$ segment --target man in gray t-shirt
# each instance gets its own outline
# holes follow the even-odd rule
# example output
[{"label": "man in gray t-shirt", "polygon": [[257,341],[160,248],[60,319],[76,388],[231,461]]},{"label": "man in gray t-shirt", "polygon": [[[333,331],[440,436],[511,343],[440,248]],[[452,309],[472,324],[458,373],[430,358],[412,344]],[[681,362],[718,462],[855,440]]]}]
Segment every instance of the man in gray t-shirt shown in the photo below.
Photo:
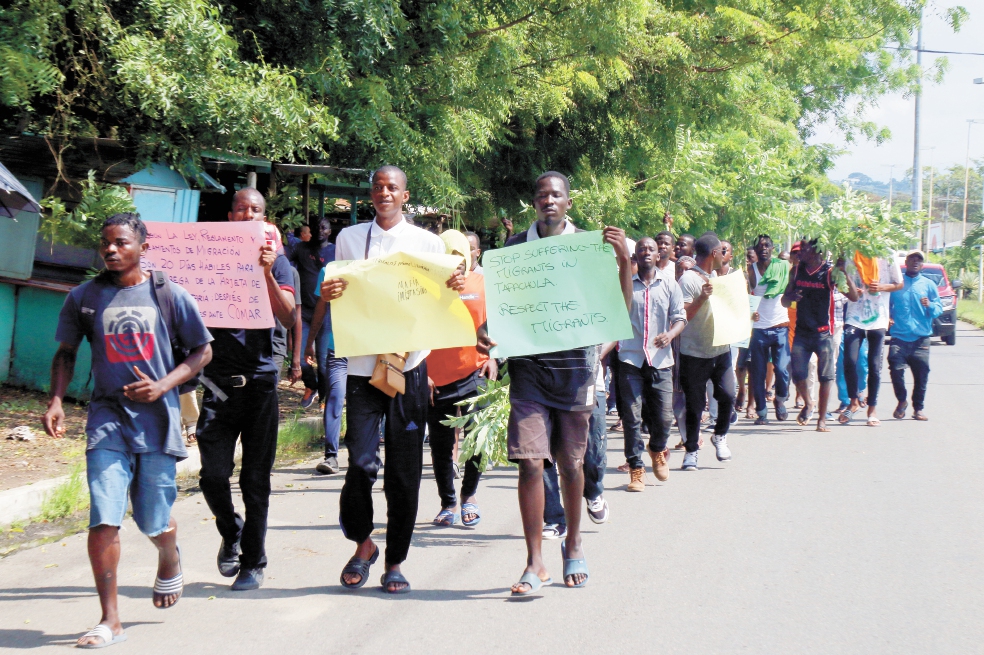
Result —
[{"label": "man in gray t-shirt", "polygon": [[[140,268],[141,255],[147,251],[146,228],[136,213],[111,215],[102,226],[99,251],[107,269],[102,274],[72,290],[64,302],[55,336],[59,343],[51,368],[51,400],[41,421],[50,437],[65,436],[62,401],[73,376],[79,347],[84,337],[90,342],[93,386],[86,425],[86,460],[90,507],[88,551],[102,610],[101,622],[77,641],[78,647],[101,648],[127,639],[120,621],[117,597],[117,568],[120,552],[119,531],[130,504],[134,523],[158,548],[158,567],[153,589],[153,605],[162,609],[175,605],[183,591],[183,577],[177,543],[177,524],[170,512],[176,497],[176,462],[188,456],[180,431],[179,386],[194,377],[210,360],[212,336],[204,326],[195,300],[184,289],[166,280],[157,281]],[[174,345],[188,352],[182,361],[175,361]]]},{"label": "man in gray t-shirt", "polygon": [[708,299],[714,290],[709,281],[721,268],[723,261],[721,243],[714,233],[709,232],[697,239],[694,248],[697,264],[679,278],[688,323],[681,336],[680,349],[680,383],[684,393],[686,406],[686,453],[681,470],[696,470],[699,442],[700,420],[705,404],[707,381],[711,381],[714,388],[714,397],[718,403],[718,415],[712,440],[719,461],[730,460],[731,454],[726,442],[726,435],[731,421],[736,393],[736,382],[732,366],[730,345],[713,346],[714,316]]}]

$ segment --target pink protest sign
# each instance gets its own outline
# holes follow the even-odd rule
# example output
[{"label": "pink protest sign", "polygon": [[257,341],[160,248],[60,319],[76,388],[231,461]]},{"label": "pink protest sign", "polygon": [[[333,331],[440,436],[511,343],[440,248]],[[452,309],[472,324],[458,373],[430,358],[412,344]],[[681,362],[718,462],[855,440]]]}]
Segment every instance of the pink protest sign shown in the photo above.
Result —
[{"label": "pink protest sign", "polygon": [[267,292],[263,269],[259,264],[260,249],[264,242],[264,222],[184,223],[146,222],[148,249],[141,263],[145,270],[161,270],[167,273],[170,280],[186,289],[197,301],[202,318],[207,327],[259,329],[274,327],[274,317]]}]

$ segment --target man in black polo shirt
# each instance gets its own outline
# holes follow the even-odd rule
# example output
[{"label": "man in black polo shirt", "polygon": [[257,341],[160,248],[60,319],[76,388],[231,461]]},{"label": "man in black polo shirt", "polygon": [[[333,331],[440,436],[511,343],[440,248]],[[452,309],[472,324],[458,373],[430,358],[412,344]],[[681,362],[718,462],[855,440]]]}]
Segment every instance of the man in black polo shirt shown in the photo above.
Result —
[{"label": "man in black polo shirt", "polygon": [[[208,380],[197,430],[201,461],[200,486],[222,538],[218,559],[219,572],[226,577],[238,576],[232,586],[233,590],[257,589],[262,584],[267,561],[264,547],[270,494],[270,479],[276,451],[279,412],[277,392],[277,370],[273,349],[274,328],[264,329],[213,329],[213,359],[204,371]],[[276,252],[278,244],[266,242],[260,250],[259,263],[264,271],[268,296],[275,316],[288,329],[294,324],[295,305],[292,268],[285,256]],[[265,221],[265,200],[256,189],[246,188],[236,192],[228,219],[232,221]],[[245,506],[245,521],[234,509],[230,485],[237,438],[242,442],[242,462],[239,484]]]}]

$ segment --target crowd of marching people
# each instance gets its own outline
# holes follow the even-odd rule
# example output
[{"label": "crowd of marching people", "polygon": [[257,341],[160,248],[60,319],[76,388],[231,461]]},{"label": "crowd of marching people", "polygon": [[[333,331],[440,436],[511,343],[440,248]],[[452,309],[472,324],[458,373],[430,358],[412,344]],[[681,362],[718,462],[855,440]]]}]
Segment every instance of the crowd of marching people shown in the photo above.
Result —
[{"label": "crowd of marching people", "polygon": [[[176,520],[170,514],[176,498],[176,461],[188,456],[182,427],[192,423],[201,458],[200,487],[220,533],[216,565],[237,591],[260,588],[267,563],[265,540],[278,426],[280,376],[305,384],[303,406],[323,405],[325,453],[315,470],[328,476],[344,471],[338,522],[355,550],[339,576],[343,588],[360,589],[382,555],[382,589],[389,594],[412,591],[400,567],[409,555],[418,509],[426,438],[441,505],[434,524],[476,527],[483,517],[478,500],[482,457],[456,462],[457,433],[443,419],[469,410],[467,403],[506,367],[510,376],[507,457],[518,466],[518,499],[528,558],[512,595],[528,595],[553,581],[542,556],[543,539],[562,539],[564,586],[581,588],[590,578],[580,530],[583,498],[589,520],[604,524],[612,511],[604,496],[608,432],[623,432],[627,492],[644,492],[648,468],[664,483],[675,458],[681,471],[696,471],[705,433],[719,462],[732,459],[727,433],[742,415],[756,426],[791,420],[824,433],[864,412],[867,426],[879,426],[878,397],[887,334],[891,336],[887,357],[896,400],[893,416],[902,420],[910,407],[904,369],[912,370],[911,418],[923,421],[932,321],[943,311],[935,283],[922,276],[923,252],[909,252],[902,267],[895,259],[857,255],[848,263],[809,237],[791,244],[787,253],[766,234],[744,249],[744,266],[737,266],[733,245],[710,232],[697,236],[665,232],[631,241],[619,227],[605,227],[601,236],[614,252],[633,337],[619,341],[497,361],[489,353],[496,344],[487,329],[481,243],[477,235],[450,230],[436,235],[409,222],[402,211],[410,196],[404,171],[386,165],[372,174],[370,191],[375,219],[343,229],[332,244],[327,221],[264,244],[258,258],[277,325],[270,329],[205,328],[193,297],[163,276],[140,269],[147,229],[136,214],[113,215],[103,226],[100,250],[106,271],[70,292],[60,315],[49,406],[42,423],[52,437],[65,433],[62,405],[83,337],[91,343],[93,387],[87,425],[87,473],[91,500],[89,555],[103,612],[98,625],[78,640],[81,648],[101,648],[125,640],[116,600],[120,527],[130,504],[136,525],[158,547],[159,563],[152,603],[164,609],[178,602],[184,586]],[[400,252],[458,255],[464,262],[445,282],[462,299],[475,325],[474,346],[346,358],[335,357],[330,305],[346,294],[347,280],[324,274],[330,262],[369,259]],[[526,231],[507,234],[506,247],[580,231],[566,216],[572,204],[568,178],[551,170],[537,178],[532,196],[536,219]],[[714,279],[742,275],[750,297],[751,336],[744,344],[715,344]],[[264,197],[253,188],[236,192],[228,221],[266,221]],[[374,485],[382,469],[386,502],[385,545],[374,541]],[[236,511],[231,483],[237,440],[242,447],[239,487],[245,512]],[[347,464],[339,465],[343,407]],[[204,384],[200,413],[188,391]],[[835,387],[840,406],[828,412]],[[384,373],[399,370],[398,384]],[[609,430],[606,413],[618,416]],[[675,426],[680,439],[670,448]]]}]

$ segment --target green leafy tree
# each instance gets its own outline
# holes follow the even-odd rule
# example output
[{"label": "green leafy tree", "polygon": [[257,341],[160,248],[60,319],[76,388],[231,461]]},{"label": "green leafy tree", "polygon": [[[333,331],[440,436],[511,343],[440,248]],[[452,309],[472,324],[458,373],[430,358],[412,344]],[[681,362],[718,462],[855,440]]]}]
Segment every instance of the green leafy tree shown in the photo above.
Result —
[{"label": "green leafy tree", "polygon": [[57,243],[91,249],[99,248],[101,236],[101,228],[105,219],[115,214],[136,211],[131,197],[124,187],[113,184],[102,184],[96,180],[94,171],[89,170],[87,179],[80,184],[81,198],[70,212],[63,201],[55,197],[45,198],[41,203],[44,210],[38,232],[53,245]]}]

